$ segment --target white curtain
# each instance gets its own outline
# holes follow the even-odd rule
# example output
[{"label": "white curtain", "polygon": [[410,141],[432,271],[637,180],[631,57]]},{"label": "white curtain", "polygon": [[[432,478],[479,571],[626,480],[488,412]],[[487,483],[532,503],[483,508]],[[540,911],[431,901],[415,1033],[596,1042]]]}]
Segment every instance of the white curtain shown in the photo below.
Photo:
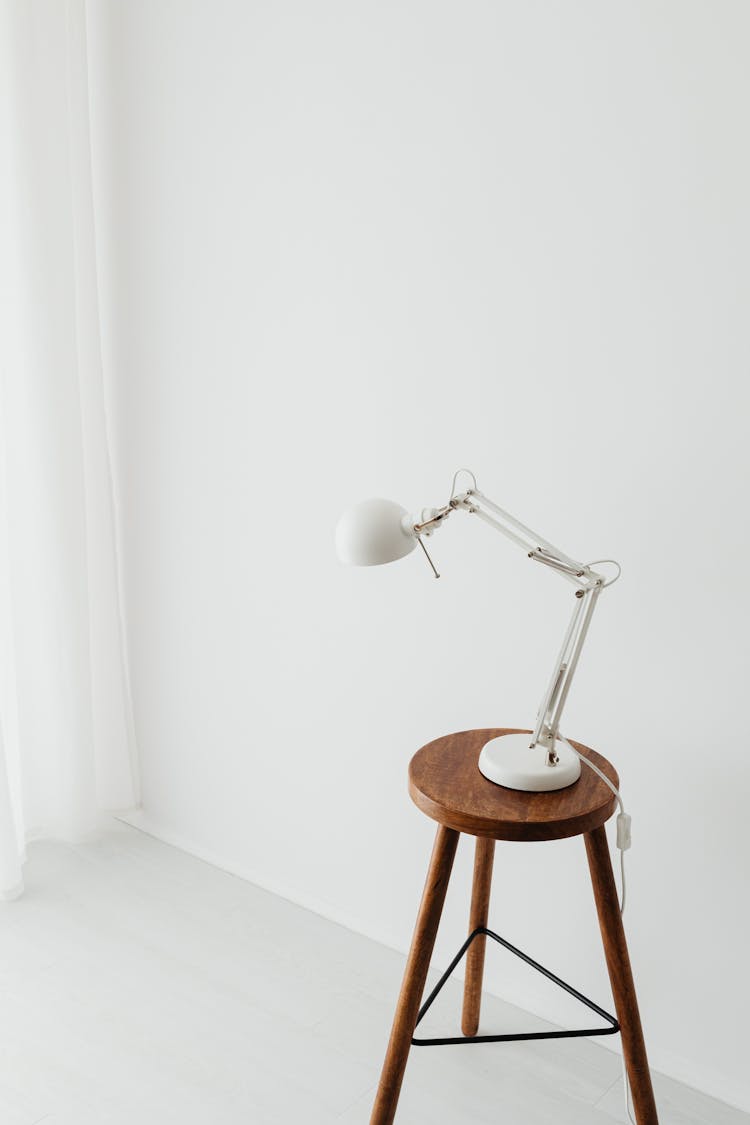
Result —
[{"label": "white curtain", "polygon": [[2,200],[0,264],[3,309],[0,396],[0,897],[20,894],[25,841],[46,834],[75,842],[96,832],[102,810],[123,810],[137,804],[137,782],[122,621],[112,483],[101,359],[88,102],[84,0],[5,0],[2,16]]}]

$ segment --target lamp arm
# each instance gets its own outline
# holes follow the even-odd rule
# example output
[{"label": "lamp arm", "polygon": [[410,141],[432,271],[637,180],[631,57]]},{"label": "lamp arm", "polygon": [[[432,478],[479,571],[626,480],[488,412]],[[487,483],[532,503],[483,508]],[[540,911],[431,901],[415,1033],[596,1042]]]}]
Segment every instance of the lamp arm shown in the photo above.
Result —
[{"label": "lamp arm", "polygon": [[490,509],[503,522],[496,522],[496,526],[507,533],[512,527],[519,533],[513,536],[517,542],[531,549],[551,556],[575,570],[585,570],[585,566],[568,556],[558,548],[536,532],[531,529],[476,489],[466,492],[466,497],[473,497],[481,504]]},{"label": "lamp arm", "polygon": [[550,686],[540,706],[530,745],[532,748],[539,743],[547,747],[548,755],[555,756],[555,742],[560,736],[560,721],[590,624],[602,586],[594,586],[584,593],[584,597],[577,600],[559,657],[554,669]]},{"label": "lamp arm", "polygon": [[546,747],[548,765],[555,765],[558,759],[555,749],[562,714],[601,590],[616,579],[607,580],[590,566],[572,558],[496,504],[477,489],[473,488],[454,495],[443,508],[424,513],[427,518],[414,525],[414,533],[425,551],[421,538],[422,534],[429,535],[454,510],[462,510],[479,518],[526,551],[528,557],[556,571],[576,586],[576,602],[549,684],[540,704],[535,727],[531,737],[530,748],[540,744]]},{"label": "lamp arm", "polygon": [[[470,490],[461,501],[461,505],[472,514],[477,514],[486,522],[493,526],[526,550],[529,557],[559,571],[582,587],[592,580],[600,577],[588,565],[573,559],[543,537],[519,521],[477,490]],[[482,510],[482,506],[487,507],[496,518]]]}]

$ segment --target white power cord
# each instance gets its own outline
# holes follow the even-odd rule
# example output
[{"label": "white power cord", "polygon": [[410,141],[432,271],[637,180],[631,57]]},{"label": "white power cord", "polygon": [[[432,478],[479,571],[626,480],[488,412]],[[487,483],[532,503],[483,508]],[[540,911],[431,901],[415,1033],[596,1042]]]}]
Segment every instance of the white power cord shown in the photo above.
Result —
[{"label": "white power cord", "polygon": [[588,758],[576,750],[572,743],[565,739],[566,744],[579,759],[583,763],[587,765],[607,786],[612,792],[615,797],[620,810],[617,819],[617,846],[620,851],[621,863],[621,881],[620,914],[624,914],[626,899],[626,890],[624,853],[631,845],[631,817],[626,813],[620,792],[606,774]]},{"label": "white power cord", "polygon": [[[619,791],[607,776],[587,757],[579,753],[569,741],[565,740],[567,745],[572,749],[582,763],[586,764],[608,787],[614,795],[620,810],[617,819],[617,846],[620,852],[621,887],[620,906],[620,914],[624,915],[626,900],[625,852],[631,845],[631,818],[625,811],[624,805]],[[626,1115],[632,1125],[638,1125],[631,1111],[631,1091],[625,1063],[624,1055],[621,1055]]]}]

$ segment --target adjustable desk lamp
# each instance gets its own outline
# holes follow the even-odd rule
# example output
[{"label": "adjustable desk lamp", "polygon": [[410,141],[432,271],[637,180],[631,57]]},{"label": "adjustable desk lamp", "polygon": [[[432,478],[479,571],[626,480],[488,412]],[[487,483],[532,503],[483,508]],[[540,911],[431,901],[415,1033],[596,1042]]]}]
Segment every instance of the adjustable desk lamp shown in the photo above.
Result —
[{"label": "adjustable desk lamp", "polygon": [[[485,743],[478,762],[481,773],[492,782],[516,790],[535,792],[557,790],[573,784],[581,774],[580,756],[560,734],[560,721],[599,594],[620,576],[620,566],[613,560],[603,559],[587,564],[574,560],[497,505],[477,489],[474,473],[460,469],[454,476],[450,499],[443,507],[424,509],[417,519],[393,501],[378,499],[363,500],[342,516],[336,528],[336,548],[342,562],[362,566],[383,564],[402,558],[420,545],[436,577],[440,577],[423,542],[456,511],[476,516],[524,549],[528,557],[561,575],[576,587],[574,610],[531,734],[504,734]],[[473,487],[456,492],[456,482],[461,472],[469,475]],[[608,578],[592,568],[606,562],[616,567],[616,573]]]}]

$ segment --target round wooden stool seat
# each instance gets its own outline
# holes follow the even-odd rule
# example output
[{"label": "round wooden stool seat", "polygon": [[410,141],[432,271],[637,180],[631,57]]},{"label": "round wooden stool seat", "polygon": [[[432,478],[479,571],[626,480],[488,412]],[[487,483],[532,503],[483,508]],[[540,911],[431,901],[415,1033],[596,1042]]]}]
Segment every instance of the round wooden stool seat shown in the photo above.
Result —
[{"label": "round wooden stool seat", "polygon": [[[464,731],[439,738],[421,748],[412,758],[409,769],[409,793],[421,811],[448,828],[476,836],[502,840],[531,841],[559,839],[590,832],[604,824],[615,811],[616,801],[612,791],[593,771],[584,765],[579,780],[566,788],[552,792],[532,793],[511,790],[487,780],[478,770],[478,758],[484,744],[491,738],[517,731],[502,728]],[[574,747],[597,766],[619,788],[619,779],[614,767],[602,756],[580,743],[572,742]]]}]

